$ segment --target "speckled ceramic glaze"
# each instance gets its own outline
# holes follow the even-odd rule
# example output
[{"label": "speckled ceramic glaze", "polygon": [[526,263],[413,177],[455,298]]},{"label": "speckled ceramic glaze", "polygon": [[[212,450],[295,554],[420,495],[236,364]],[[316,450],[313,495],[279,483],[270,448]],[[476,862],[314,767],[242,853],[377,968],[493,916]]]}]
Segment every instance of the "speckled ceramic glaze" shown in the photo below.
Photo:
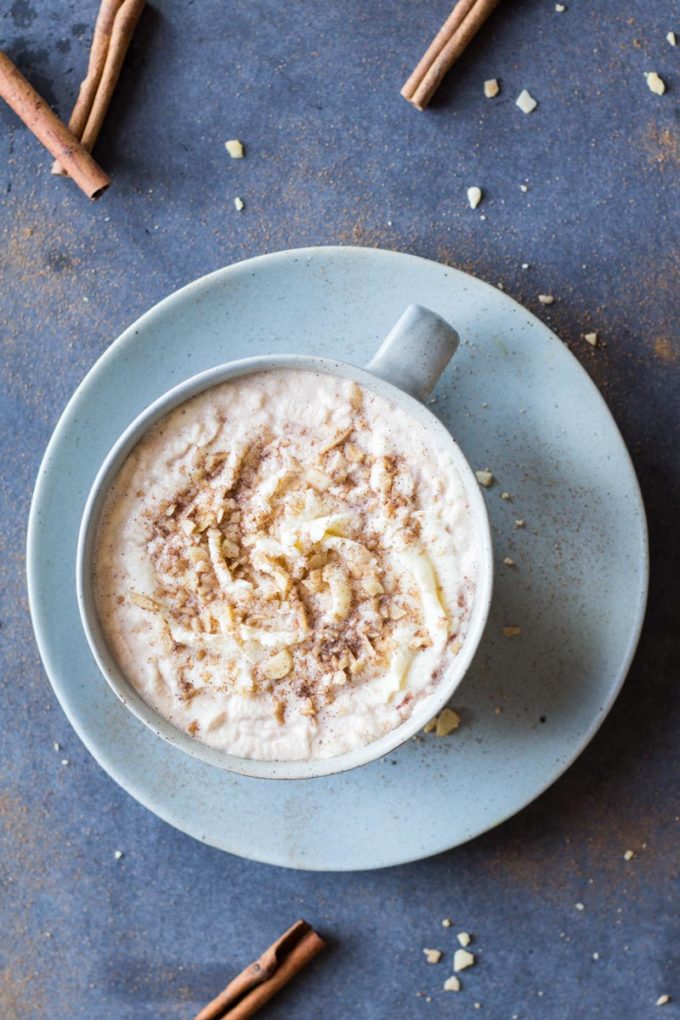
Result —
[{"label": "speckled ceramic glaze", "polygon": [[[369,372],[333,359],[295,355],[271,355],[228,362],[186,379],[151,404],[126,428],[102,463],[87,500],[80,530],[76,561],[77,596],[84,631],[101,672],[123,704],[160,737],[202,761],[236,773],[262,779],[308,779],[342,772],[365,764],[390,752],[419,731],[447,702],[463,678],[481,640],[491,601],[493,567],[492,547],[487,510],[473,471],[447,429],[420,401],[428,398],[458,345],[458,334],[440,317],[419,305],[409,306],[371,359]],[[418,701],[409,718],[373,741],[331,758],[296,761],[265,761],[233,755],[207,745],[172,726],[144,701],[121,671],[105,640],[95,605],[93,563],[97,531],[104,502],[115,477],[135,445],[154,424],[185,401],[224,381],[274,369],[285,369],[318,372],[350,379],[392,401],[430,433],[432,442],[447,449],[464,488],[466,499],[475,521],[477,541],[477,569],[475,594],[464,645],[432,693]]]},{"label": "speckled ceramic glaze", "polygon": [[[192,284],[153,309],[113,344],[80,386],[57,426],[38,477],[29,526],[28,567],[31,609],[41,653],[57,696],[78,733],[103,767],[135,797],[166,820],[198,838],[229,851],[276,864],[322,870],[371,868],[420,858],[459,844],[514,814],[554,781],[591,739],[619,691],[635,649],[644,611],[647,582],[646,526],[638,486],[625,446],[598,391],[570,353],[545,326],[502,293],[460,272],[410,256],[376,250],[329,248],[286,252],[241,263]],[[225,773],[160,740],[126,709],[100,677],[80,625],[74,580],[77,535],[85,501],[103,458],[129,422],[153,400],[189,376],[234,358],[291,351],[363,364],[405,306],[413,302],[426,305],[457,325],[462,347],[436,387],[433,408],[461,446],[473,468],[490,468],[498,481],[485,492],[498,562],[495,596],[485,636],[453,703],[464,722],[449,738],[419,735],[382,759],[350,773],[284,784]],[[521,627],[519,637],[503,637],[506,626]]]}]

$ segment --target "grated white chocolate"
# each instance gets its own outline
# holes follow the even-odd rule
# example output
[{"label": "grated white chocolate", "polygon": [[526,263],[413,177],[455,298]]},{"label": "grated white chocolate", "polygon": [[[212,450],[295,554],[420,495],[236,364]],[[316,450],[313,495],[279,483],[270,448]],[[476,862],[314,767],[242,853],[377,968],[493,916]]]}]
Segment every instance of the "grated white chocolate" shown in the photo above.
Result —
[{"label": "grated white chocolate", "polygon": [[376,739],[409,716],[416,702],[430,694],[464,641],[474,589],[476,532],[461,482],[446,446],[433,442],[432,433],[386,400],[345,380],[322,374],[279,369],[220,384],[182,405],[151,429],[129,456],[107,498],[96,551],[96,600],[105,635],[121,667],[143,698],[172,724],[209,745],[261,760],[300,760],[328,757]]}]

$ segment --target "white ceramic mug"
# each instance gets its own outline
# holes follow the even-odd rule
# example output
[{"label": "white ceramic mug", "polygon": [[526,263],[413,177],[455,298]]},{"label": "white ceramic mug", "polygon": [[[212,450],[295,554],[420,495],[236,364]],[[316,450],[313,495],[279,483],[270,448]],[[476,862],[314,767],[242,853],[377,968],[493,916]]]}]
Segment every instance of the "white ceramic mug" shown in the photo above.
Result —
[{"label": "white ceramic mug", "polygon": [[[410,305],[364,370],[332,359],[298,355],[261,356],[230,362],[200,373],[174,387],[146,408],[126,429],[107,456],[96,477],[86,503],[79,535],[76,568],[77,594],[82,623],[95,660],[115,694],[153,732],[181,750],[208,763],[239,774],[272,779],[303,779],[343,772],[382,757],[417,733],[449,700],[466,673],[483,634],[491,601],[493,574],[492,543],[486,507],[473,471],[452,436],[424,403],[459,344],[455,330],[434,312],[417,305]],[[464,645],[430,695],[417,702],[409,718],[377,740],[331,758],[300,761],[264,761],[236,756],[206,745],[172,726],[146,703],[122,673],[105,639],[94,603],[93,562],[97,531],[104,500],[120,468],[141,437],[162,417],[193,396],[226,380],[273,369],[294,369],[325,373],[350,379],[392,401],[446,444],[464,485],[466,497],[475,520],[478,538],[478,565],[475,594]]]}]

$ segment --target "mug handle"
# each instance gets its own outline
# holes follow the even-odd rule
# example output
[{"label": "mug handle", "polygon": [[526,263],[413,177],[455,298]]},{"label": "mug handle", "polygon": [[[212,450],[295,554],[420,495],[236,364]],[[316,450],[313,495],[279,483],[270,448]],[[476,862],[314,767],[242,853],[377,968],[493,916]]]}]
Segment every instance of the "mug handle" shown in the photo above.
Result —
[{"label": "mug handle", "polygon": [[429,309],[413,303],[404,312],[367,365],[367,370],[422,401],[427,399],[459,345],[459,336],[455,329],[441,317]]}]

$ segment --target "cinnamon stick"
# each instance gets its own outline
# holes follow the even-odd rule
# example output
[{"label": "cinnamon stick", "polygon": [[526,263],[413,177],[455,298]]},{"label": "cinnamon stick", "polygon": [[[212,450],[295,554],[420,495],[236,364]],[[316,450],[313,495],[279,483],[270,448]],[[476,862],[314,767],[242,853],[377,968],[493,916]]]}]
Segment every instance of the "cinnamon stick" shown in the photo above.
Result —
[{"label": "cinnamon stick", "polygon": [[124,0],[115,18],[111,39],[99,87],[82,136],[82,143],[90,152],[95,144],[121,72],[122,66],[146,0]]},{"label": "cinnamon stick", "polygon": [[401,90],[401,94],[419,110],[424,110],[431,100],[446,74],[461,55],[498,4],[500,0],[458,0],[454,8]]},{"label": "cinnamon stick", "polygon": [[55,158],[59,159],[75,182],[90,199],[97,199],[109,186],[111,181],[73,134],[62,122],[6,55],[0,51],[0,95]]},{"label": "cinnamon stick", "polygon": [[299,920],[262,954],[260,958],[243,971],[213,1000],[196,1015],[195,1020],[246,1020],[253,1015],[278,991],[312,960],[325,946],[325,941],[303,920]]},{"label": "cinnamon stick", "polygon": [[[67,126],[77,138],[81,139],[94,102],[95,96],[100,83],[110,43],[115,18],[124,0],[102,0],[96,20],[86,76],[80,86],[77,100]],[[57,159],[52,166],[52,173],[62,175],[67,173]]]},{"label": "cinnamon stick", "polygon": [[[84,148],[91,151],[97,140],[117,84],[127,52],[145,4],[145,0],[102,0],[94,35],[87,76],[82,85],[70,121]],[[52,173],[64,173],[63,169],[56,162],[52,169]]]}]

